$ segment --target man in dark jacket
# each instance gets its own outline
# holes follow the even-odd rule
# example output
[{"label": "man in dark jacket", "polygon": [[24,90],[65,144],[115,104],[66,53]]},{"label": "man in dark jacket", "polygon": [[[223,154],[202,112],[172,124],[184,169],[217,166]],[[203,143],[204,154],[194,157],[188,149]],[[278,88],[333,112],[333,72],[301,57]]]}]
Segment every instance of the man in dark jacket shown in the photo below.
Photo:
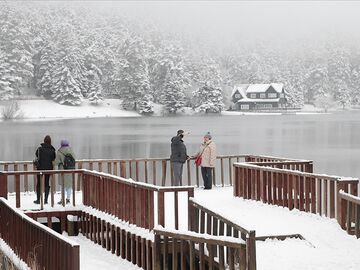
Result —
[{"label": "man in dark jacket", "polygon": [[184,130],[178,130],[177,132],[177,136],[173,137],[171,140],[171,154],[170,158],[173,169],[174,181],[174,185],[177,186],[182,185],[182,177],[183,165],[188,158],[187,152],[186,151],[186,147],[183,141],[184,134]]},{"label": "man in dark jacket", "polygon": [[[55,148],[51,145],[51,138],[48,134],[44,139],[44,143],[41,143],[41,146],[37,149],[35,154],[39,161],[39,165],[38,170],[53,170],[53,160],[54,162],[56,156],[56,152]],[[48,198],[50,187],[49,181],[50,175],[46,174],[45,173],[44,179],[45,177],[45,198],[44,203],[47,204],[48,202]],[[38,175],[37,178],[37,185],[36,190],[37,194],[37,198],[34,202],[35,204],[39,204],[40,202],[41,191],[40,190],[40,175]]]}]

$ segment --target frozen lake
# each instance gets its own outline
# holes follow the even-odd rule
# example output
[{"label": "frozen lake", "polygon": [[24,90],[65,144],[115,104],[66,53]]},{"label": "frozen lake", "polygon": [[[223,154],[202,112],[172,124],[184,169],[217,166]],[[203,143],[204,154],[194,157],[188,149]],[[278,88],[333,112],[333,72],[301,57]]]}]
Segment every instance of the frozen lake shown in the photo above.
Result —
[{"label": "frozen lake", "polygon": [[148,157],[168,157],[170,153],[170,140],[178,129],[184,129],[191,133],[185,140],[189,154],[195,153],[203,135],[208,131],[213,134],[213,138],[218,147],[218,154],[258,154],[310,159],[315,160],[315,172],[347,176],[360,177],[360,112],[345,112],[336,114],[264,116],[224,116],[190,117],[112,118],[25,122],[0,122],[0,137],[1,145],[0,160],[32,160],[37,146],[46,134],[51,135],[55,149],[62,138],[68,138],[76,153],[78,158],[125,158]]}]

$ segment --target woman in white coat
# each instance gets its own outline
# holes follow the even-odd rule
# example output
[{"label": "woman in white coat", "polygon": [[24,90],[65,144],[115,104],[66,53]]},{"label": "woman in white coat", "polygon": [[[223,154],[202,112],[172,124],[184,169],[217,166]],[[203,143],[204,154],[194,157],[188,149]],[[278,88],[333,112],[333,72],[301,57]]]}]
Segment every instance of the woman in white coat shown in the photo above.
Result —
[{"label": "woman in white coat", "polygon": [[215,166],[216,159],[217,155],[216,150],[216,145],[212,140],[212,135],[208,131],[204,136],[203,141],[198,152],[195,157],[197,157],[201,155],[201,170],[202,176],[204,183],[204,189],[211,189],[212,187],[212,171]]}]

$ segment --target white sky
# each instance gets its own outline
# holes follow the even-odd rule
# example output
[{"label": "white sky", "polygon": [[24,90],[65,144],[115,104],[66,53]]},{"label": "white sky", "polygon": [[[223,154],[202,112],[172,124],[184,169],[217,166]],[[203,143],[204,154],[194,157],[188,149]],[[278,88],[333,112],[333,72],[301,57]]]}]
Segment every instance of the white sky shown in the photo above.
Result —
[{"label": "white sky", "polygon": [[140,18],[149,17],[157,20],[166,27],[172,27],[177,30],[191,31],[215,35],[236,37],[244,35],[250,37],[267,35],[275,38],[313,36],[326,36],[359,35],[360,17],[360,2],[350,1],[220,1],[124,1],[92,1],[91,5],[106,7],[124,12],[128,15]]}]

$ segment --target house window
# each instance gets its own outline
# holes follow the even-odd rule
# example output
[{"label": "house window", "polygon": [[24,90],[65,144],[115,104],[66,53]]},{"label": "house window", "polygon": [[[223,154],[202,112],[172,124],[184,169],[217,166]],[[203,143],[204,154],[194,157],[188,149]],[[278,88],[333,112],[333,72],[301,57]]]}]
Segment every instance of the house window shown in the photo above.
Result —
[{"label": "house window", "polygon": [[252,93],[251,95],[250,93],[250,98],[255,99],[256,97],[256,93]]},{"label": "house window", "polygon": [[280,98],[285,98],[285,94],[284,93],[280,93]]},{"label": "house window", "polygon": [[240,110],[249,110],[249,105],[247,104],[242,104],[240,108],[242,109]]},{"label": "house window", "polygon": [[277,98],[277,94],[275,93],[268,93],[268,98]]},{"label": "house window", "polygon": [[241,97],[241,95],[237,93],[236,95],[235,93],[235,98],[238,99],[242,98]]},{"label": "house window", "polygon": [[260,96],[261,99],[265,99],[266,98],[266,94],[265,93],[261,93]]}]

